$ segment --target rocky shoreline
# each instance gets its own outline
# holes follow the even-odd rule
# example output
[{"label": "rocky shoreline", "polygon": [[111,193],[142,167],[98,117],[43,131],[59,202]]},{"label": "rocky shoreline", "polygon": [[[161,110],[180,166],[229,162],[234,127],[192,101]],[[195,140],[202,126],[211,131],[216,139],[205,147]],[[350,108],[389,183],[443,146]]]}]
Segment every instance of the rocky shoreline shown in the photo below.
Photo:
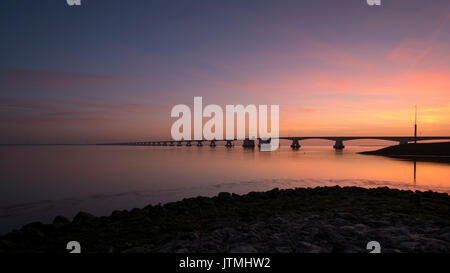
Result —
[{"label": "rocky shoreline", "polygon": [[167,252],[188,253],[192,252],[207,253],[219,252],[240,253],[267,252],[271,253],[310,252],[316,253],[343,252],[367,252],[366,245],[369,241],[379,241],[382,252],[450,252],[450,197],[447,193],[405,191],[386,188],[367,189],[356,187],[337,187],[302,188],[282,190],[275,189],[265,192],[252,192],[245,195],[222,193],[213,198],[201,197],[191,198],[176,202],[126,211],[114,211],[110,216],[96,217],[84,212],[78,213],[72,221],[58,215],[52,224],[32,223],[0,237],[0,252],[43,252],[66,253],[66,244],[70,241],[79,241],[83,253],[138,253]]}]

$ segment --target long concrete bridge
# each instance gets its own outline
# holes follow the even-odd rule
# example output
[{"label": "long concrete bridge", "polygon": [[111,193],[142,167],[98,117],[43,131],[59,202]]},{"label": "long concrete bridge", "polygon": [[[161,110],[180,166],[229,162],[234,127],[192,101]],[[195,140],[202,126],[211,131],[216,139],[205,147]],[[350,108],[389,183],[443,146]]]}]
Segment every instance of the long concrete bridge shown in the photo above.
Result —
[{"label": "long concrete bridge", "polygon": [[[295,150],[301,148],[300,142],[301,140],[314,139],[322,139],[336,142],[333,146],[334,149],[345,149],[344,141],[357,140],[364,139],[381,140],[397,142],[401,145],[416,141],[437,140],[450,140],[450,136],[429,136],[425,137],[403,136],[312,136],[306,137],[279,137],[280,140],[288,140],[292,141],[291,148]],[[229,140],[225,139],[223,140],[186,140],[178,141],[170,140],[148,141],[134,142],[110,143],[98,144],[101,145],[121,145],[144,146],[184,146],[192,146],[193,142],[197,146],[204,146],[203,143],[208,142],[210,147],[215,147],[217,142],[225,142],[225,147],[230,148],[234,146],[233,142],[239,139],[235,139]],[[243,142],[242,147],[249,148],[255,147],[255,141],[258,140],[258,146],[262,143],[270,143],[270,139],[266,140],[260,139],[248,139],[238,140]]]}]

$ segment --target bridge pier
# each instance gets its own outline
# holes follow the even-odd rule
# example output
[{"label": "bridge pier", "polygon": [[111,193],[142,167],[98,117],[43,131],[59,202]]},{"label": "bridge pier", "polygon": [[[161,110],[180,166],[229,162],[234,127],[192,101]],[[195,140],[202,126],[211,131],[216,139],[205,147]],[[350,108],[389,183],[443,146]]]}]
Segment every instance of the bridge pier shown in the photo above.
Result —
[{"label": "bridge pier", "polygon": [[263,139],[259,138],[258,141],[258,147],[261,148],[261,144],[270,144],[271,142],[271,138],[265,139]]},{"label": "bridge pier", "polygon": [[182,146],[182,141],[178,141],[177,144],[177,146]]},{"label": "bridge pier", "polygon": [[186,141],[186,146],[192,146],[191,141]]},{"label": "bridge pier", "polygon": [[208,146],[212,147],[216,147],[216,145],[215,140],[211,140],[210,143],[210,145]]},{"label": "bridge pier", "polygon": [[298,150],[301,146],[299,143],[299,140],[297,139],[293,139],[293,141],[290,147],[294,150]]},{"label": "bridge pier", "polygon": [[225,147],[230,148],[233,146],[232,141],[233,140],[227,140],[225,146]]},{"label": "bridge pier", "polygon": [[254,148],[255,146],[254,140],[251,140],[247,138],[245,139],[244,140],[242,146],[242,147],[247,148]]},{"label": "bridge pier", "polygon": [[202,141],[197,141],[197,146],[199,147],[203,146],[203,145]]},{"label": "bridge pier", "polygon": [[341,150],[345,148],[345,147],[342,140],[336,140],[335,144],[334,144],[333,148],[337,150]]}]

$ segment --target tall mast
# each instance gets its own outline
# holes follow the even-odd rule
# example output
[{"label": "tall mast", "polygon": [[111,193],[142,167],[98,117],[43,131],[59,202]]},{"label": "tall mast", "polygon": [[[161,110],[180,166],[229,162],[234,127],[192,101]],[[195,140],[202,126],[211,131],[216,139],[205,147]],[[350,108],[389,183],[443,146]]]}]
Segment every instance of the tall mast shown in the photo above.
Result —
[{"label": "tall mast", "polygon": [[415,105],[415,119],[414,134],[414,143],[417,143],[417,105]]}]

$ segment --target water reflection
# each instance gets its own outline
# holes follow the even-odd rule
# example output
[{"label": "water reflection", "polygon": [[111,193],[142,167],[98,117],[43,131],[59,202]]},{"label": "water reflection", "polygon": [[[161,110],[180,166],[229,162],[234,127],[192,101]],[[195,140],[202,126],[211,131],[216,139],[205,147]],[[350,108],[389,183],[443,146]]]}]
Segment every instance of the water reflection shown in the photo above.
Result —
[{"label": "water reflection", "polygon": [[416,190],[416,159],[413,160],[414,166],[414,190]]},{"label": "water reflection", "polygon": [[413,161],[413,175],[411,175],[411,163],[404,160],[377,156],[361,155],[356,152],[367,150],[373,150],[380,147],[368,147],[348,146],[343,150],[335,150],[329,146],[302,146],[298,151],[292,151],[290,147],[283,146],[275,152],[260,152],[257,148],[248,150],[237,146],[228,149],[222,146],[213,147],[176,147],[68,146],[48,147],[0,147],[0,233],[10,227],[33,221],[51,221],[55,215],[60,214],[72,217],[76,212],[83,210],[99,215],[105,215],[116,209],[128,209],[145,206],[150,203],[162,203],[199,195],[211,196],[223,191],[241,193],[267,190],[277,187],[282,188],[328,186],[333,185],[371,187],[386,186],[414,190],[432,190],[450,193],[450,164]]}]

